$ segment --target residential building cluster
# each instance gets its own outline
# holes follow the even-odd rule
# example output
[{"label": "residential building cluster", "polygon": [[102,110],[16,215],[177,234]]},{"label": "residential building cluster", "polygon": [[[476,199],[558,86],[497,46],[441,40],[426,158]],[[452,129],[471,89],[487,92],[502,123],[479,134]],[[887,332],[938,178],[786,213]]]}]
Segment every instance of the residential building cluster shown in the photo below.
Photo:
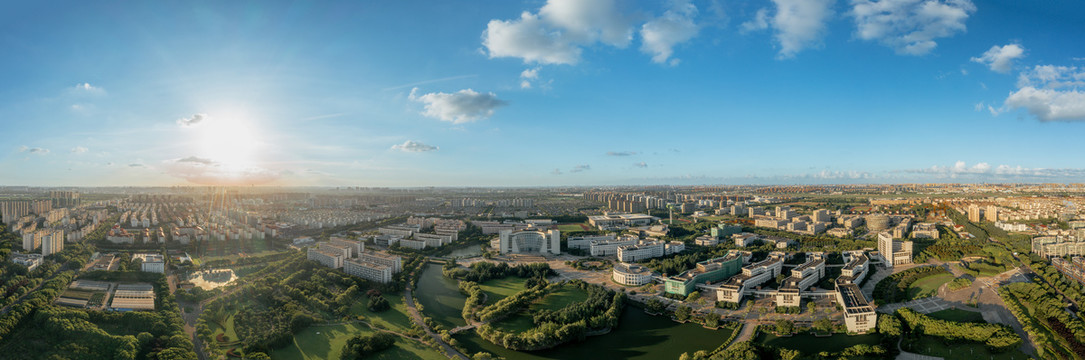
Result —
[{"label": "residential building cluster", "polygon": [[402,271],[402,262],[399,256],[373,251],[367,251],[363,243],[359,241],[333,237],[326,242],[317,243],[307,249],[307,258],[329,268],[341,269],[348,274],[379,283],[391,283],[394,275]]}]

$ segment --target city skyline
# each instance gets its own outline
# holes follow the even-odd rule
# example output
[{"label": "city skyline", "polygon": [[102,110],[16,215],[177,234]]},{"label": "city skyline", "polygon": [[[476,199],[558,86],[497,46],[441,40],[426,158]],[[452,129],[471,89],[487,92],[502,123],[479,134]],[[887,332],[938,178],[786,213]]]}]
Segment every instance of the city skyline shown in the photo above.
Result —
[{"label": "city skyline", "polygon": [[954,182],[1085,182],[1085,145],[1077,140],[1085,120],[1085,55],[1077,20],[1085,17],[1085,5],[1066,1],[1041,3],[947,1],[876,3],[865,1],[762,1],[740,4],[710,1],[632,2],[583,2],[552,0],[531,2],[342,4],[229,3],[209,4],[147,4],[107,6],[69,2],[67,11],[54,13],[38,3],[13,4],[0,18],[0,44],[12,54],[0,60],[6,79],[0,90],[0,110],[10,141],[0,152],[0,185],[71,186],[273,185],[278,186],[533,186],[673,184],[740,184]]}]

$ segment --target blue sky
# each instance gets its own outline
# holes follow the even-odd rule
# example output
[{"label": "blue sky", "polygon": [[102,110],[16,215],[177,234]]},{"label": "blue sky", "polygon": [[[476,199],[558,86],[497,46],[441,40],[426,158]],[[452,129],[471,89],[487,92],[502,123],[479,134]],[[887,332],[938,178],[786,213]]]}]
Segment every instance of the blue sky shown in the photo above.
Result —
[{"label": "blue sky", "polygon": [[0,116],[6,139],[0,151],[0,185],[154,185],[221,184],[404,186],[761,183],[1012,182],[1085,182],[1085,34],[1080,30],[1085,4],[1074,1],[1041,2],[944,0],[604,1],[548,1],[198,2],[8,2],[0,10]]}]

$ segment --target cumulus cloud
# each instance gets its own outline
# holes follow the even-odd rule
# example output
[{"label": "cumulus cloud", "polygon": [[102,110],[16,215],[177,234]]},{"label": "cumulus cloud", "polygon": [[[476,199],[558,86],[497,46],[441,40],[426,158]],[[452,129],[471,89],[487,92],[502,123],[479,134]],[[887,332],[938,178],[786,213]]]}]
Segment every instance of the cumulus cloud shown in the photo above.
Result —
[{"label": "cumulus cloud", "polygon": [[408,140],[401,144],[394,145],[390,148],[393,150],[397,150],[405,152],[424,152],[435,151],[439,149],[439,147],[426,144],[409,140]]},{"label": "cumulus cloud", "polygon": [[638,162],[633,164],[634,167],[640,168],[644,168],[648,167],[647,163],[642,161],[643,162]]},{"label": "cumulus cloud", "polygon": [[863,40],[876,41],[895,50],[897,53],[911,55],[925,55],[937,47],[936,39],[952,36],[966,30],[965,22],[976,9],[975,5],[969,0],[852,0],[852,9],[850,14],[854,19],[857,28],[856,36]]},{"label": "cumulus cloud", "polygon": [[484,45],[490,58],[507,57],[521,58],[525,63],[550,64],[574,64],[578,62],[582,51],[582,47],[600,43],[624,49],[632,41],[633,27],[629,19],[614,0],[585,1],[581,0],[549,0],[535,13],[525,10],[518,19],[506,20],[491,19],[482,35]]},{"label": "cumulus cloud", "polygon": [[768,9],[760,9],[752,20],[742,24],[741,27],[745,32],[773,28],[775,41],[780,49],[778,55],[781,59],[794,57],[797,53],[807,48],[819,46],[822,38],[825,34],[827,21],[833,13],[831,9],[834,0],[773,0],[775,7],[775,14],[769,18]]},{"label": "cumulus cloud", "polygon": [[591,169],[590,165],[578,165],[573,168],[574,169],[569,170],[570,173],[577,173],[585,171],[592,170]]},{"label": "cumulus cloud", "polygon": [[859,179],[872,179],[877,177],[875,175],[868,172],[858,171],[837,171],[823,170],[823,171],[813,174],[807,176],[810,177],[820,179],[850,179],[854,180]]},{"label": "cumulus cloud", "polygon": [[605,155],[612,156],[630,156],[638,154],[638,152],[632,151],[608,151]]},{"label": "cumulus cloud", "polygon": [[24,145],[20,147],[19,151],[31,154],[44,155],[50,154],[50,150],[45,148],[37,147],[29,147]]},{"label": "cumulus cloud", "polygon": [[176,122],[177,124],[183,127],[193,127],[198,125],[203,122],[208,118],[207,114],[202,113],[198,113],[191,116],[191,117],[177,119]]},{"label": "cumulus cloud", "polygon": [[1012,68],[1014,60],[1024,57],[1024,53],[1025,49],[1021,46],[1017,44],[1009,44],[1002,46],[993,46],[979,57],[972,57],[970,60],[977,63],[985,64],[993,71],[1001,73],[1009,73]]},{"label": "cumulus cloud", "polygon": [[642,39],[641,51],[652,56],[652,61],[656,63],[668,63],[673,66],[680,61],[676,58],[671,58],[674,46],[688,41],[697,35],[699,29],[693,18],[697,15],[698,11],[695,5],[687,1],[675,1],[670,9],[660,16],[642,25],[640,31]]},{"label": "cumulus cloud", "polygon": [[452,93],[435,92],[419,95],[418,88],[413,88],[409,96],[410,100],[424,104],[423,115],[429,117],[451,122],[457,124],[465,123],[487,118],[493,115],[496,108],[507,105],[506,101],[500,100],[493,92],[485,93],[476,92],[471,89],[465,89]]},{"label": "cumulus cloud", "polygon": [[1085,121],[1085,92],[1079,91],[1078,87],[1085,86],[1085,70],[1074,67],[1047,65],[1039,65],[1020,74],[1018,81],[1018,89],[1010,94],[1004,102],[1004,108],[1023,108],[1041,121]]},{"label": "cumulus cloud", "polygon": [[70,150],[70,154],[71,153],[79,154],[88,152],[89,150],[88,148],[81,146],[76,146]]},{"label": "cumulus cloud", "polygon": [[521,83],[521,88],[528,89],[532,87],[532,81],[538,79],[538,73],[540,69],[538,66],[534,68],[528,69],[523,70],[520,75]]}]

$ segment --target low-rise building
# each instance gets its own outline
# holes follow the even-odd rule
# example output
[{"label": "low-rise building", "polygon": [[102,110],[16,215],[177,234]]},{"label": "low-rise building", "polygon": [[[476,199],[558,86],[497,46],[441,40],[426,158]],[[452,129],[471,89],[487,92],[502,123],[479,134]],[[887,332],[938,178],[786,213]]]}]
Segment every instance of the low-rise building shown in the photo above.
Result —
[{"label": "low-rise building", "polygon": [[780,274],[783,268],[783,264],[786,259],[786,254],[779,252],[773,252],[765,259],[759,262],[743,267],[741,273],[732,277],[716,288],[717,301],[737,303],[751,290],[760,285],[773,279]]},{"label": "low-rise building", "polygon": [[911,232],[911,238],[922,239],[938,239],[940,235],[936,224],[932,223],[917,223],[913,228]]},{"label": "low-rise building", "polygon": [[579,249],[586,250],[590,249],[590,243],[593,241],[601,241],[605,242],[615,240],[615,234],[611,234],[609,235],[599,235],[579,236],[569,237],[567,240],[567,245],[569,249]]},{"label": "low-rise building", "polygon": [[639,286],[647,284],[654,278],[655,274],[648,268],[640,265],[623,263],[619,263],[614,265],[612,272],[612,279],[619,284],[630,286]]},{"label": "low-rise building", "polygon": [[320,248],[310,247],[307,251],[307,259],[315,261],[327,267],[335,269],[343,267],[343,259],[341,253]]},{"label": "low-rise building", "polygon": [[133,259],[141,259],[141,271],[146,272],[161,273],[165,273],[165,260],[164,256],[160,254],[142,253],[132,255]]},{"label": "low-rise building", "polygon": [[556,255],[561,253],[560,246],[560,230],[555,230],[540,231],[529,228],[522,231],[514,232],[510,230],[504,230],[500,232],[499,241],[499,249],[502,254],[514,253],[523,254],[547,254]]},{"label": "low-rise building", "polygon": [[358,259],[348,259],[343,262],[344,272],[368,280],[384,284],[392,281],[393,272],[392,267],[385,265],[368,262]]},{"label": "low-rise building", "polygon": [[649,225],[657,219],[652,216],[644,214],[605,214],[603,215],[596,215],[587,217],[589,224],[603,230],[618,229],[622,229],[630,227],[645,226]]},{"label": "low-rise building", "polygon": [[807,261],[791,270],[791,276],[784,280],[779,289],[775,297],[777,306],[788,307],[798,307],[801,303],[800,293],[820,280],[825,274],[825,259],[822,253],[807,253]]},{"label": "low-rise building", "polygon": [[43,260],[43,255],[39,254],[34,254],[30,253],[26,254],[19,254],[17,253],[12,255],[12,262],[18,265],[27,267],[27,272],[32,271],[42,264]]},{"label": "low-rise building", "polygon": [[710,259],[697,263],[695,268],[686,271],[676,276],[664,277],[665,291],[668,293],[685,296],[692,292],[696,285],[701,284],[709,284],[715,282],[721,281],[734,275],[740,271],[742,264],[750,258],[751,254],[744,251],[730,250],[726,256]]},{"label": "low-rise building", "polygon": [[631,236],[625,236],[607,241],[594,241],[590,242],[590,255],[598,257],[617,255],[618,248],[622,246],[634,245],[638,242],[638,238]]}]

